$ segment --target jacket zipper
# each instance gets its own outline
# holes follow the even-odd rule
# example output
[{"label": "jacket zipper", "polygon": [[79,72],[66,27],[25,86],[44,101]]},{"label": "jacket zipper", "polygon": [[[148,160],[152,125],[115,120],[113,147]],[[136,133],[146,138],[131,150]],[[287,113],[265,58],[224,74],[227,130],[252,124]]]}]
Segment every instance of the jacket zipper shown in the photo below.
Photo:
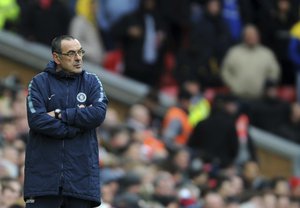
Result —
[{"label": "jacket zipper", "polygon": [[64,139],[62,139],[62,156],[61,171],[60,182],[61,180],[60,185],[62,187],[63,187],[64,181],[64,172],[63,174],[64,168]]},{"label": "jacket zipper", "polygon": [[[64,154],[65,152],[64,151],[65,141],[63,137],[62,142],[62,156],[61,171],[61,187],[63,187],[64,181],[64,158],[65,154]],[[66,106],[68,106],[68,102],[69,90],[69,81],[67,81],[67,93]]]}]

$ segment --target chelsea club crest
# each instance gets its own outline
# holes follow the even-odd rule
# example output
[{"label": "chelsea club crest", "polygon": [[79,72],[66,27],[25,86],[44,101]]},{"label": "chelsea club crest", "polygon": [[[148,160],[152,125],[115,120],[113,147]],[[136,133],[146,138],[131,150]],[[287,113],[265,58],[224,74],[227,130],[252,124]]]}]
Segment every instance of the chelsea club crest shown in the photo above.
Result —
[{"label": "chelsea club crest", "polygon": [[77,101],[81,103],[85,102],[87,97],[85,93],[81,92],[77,94]]}]

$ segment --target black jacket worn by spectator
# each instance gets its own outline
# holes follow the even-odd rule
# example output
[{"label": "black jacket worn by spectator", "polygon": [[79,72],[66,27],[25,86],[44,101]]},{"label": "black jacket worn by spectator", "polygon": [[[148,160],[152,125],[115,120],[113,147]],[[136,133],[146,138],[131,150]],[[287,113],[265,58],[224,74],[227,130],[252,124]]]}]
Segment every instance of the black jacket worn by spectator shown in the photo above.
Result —
[{"label": "black jacket worn by spectator", "polygon": [[225,21],[221,15],[221,10],[216,14],[211,13],[208,9],[209,6],[206,5],[203,15],[197,20],[193,21],[189,39],[189,50],[188,56],[195,64],[194,69],[191,69],[196,71],[197,77],[202,84],[208,86],[222,86],[222,82],[220,78],[220,73],[219,68],[222,60],[226,52],[233,42],[231,36],[230,31]]},{"label": "black jacket worn by spectator", "polygon": [[[136,80],[152,86],[158,84],[160,75],[163,65],[163,56],[165,49],[166,31],[161,17],[158,12],[154,9],[150,10],[145,9],[145,5],[147,1],[141,1],[141,5],[140,9],[136,12],[128,15],[124,17],[113,26],[112,31],[114,35],[120,44],[122,49],[124,53],[125,75]],[[146,20],[147,16],[151,16],[154,23],[156,40],[154,44],[157,56],[155,60],[151,63],[147,63],[144,59],[144,47],[146,35]],[[134,35],[130,32],[134,28],[135,33]],[[152,1],[156,3],[156,0]]]},{"label": "black jacket worn by spectator", "polygon": [[289,123],[290,118],[291,107],[290,109],[290,104],[278,98],[270,98],[266,97],[259,100],[254,101],[249,103],[249,111],[251,120],[251,124],[254,126],[273,133],[278,133],[278,131],[283,124]]},{"label": "black jacket worn by spectator", "polygon": [[46,4],[41,1],[34,1],[30,3],[27,8],[22,15],[20,26],[20,33],[27,39],[41,43],[46,45],[50,45],[53,38],[60,35],[67,34],[71,18],[71,14],[68,8],[61,2],[57,0],[52,0],[50,4]]},{"label": "black jacket worn by spectator", "polygon": [[189,139],[188,146],[195,152],[200,152],[200,157],[202,157],[208,162],[217,162],[222,167],[227,167],[233,163],[237,155],[239,145],[236,131],[235,126],[235,117],[221,110],[213,110],[212,114],[205,120],[198,123],[195,128]]}]

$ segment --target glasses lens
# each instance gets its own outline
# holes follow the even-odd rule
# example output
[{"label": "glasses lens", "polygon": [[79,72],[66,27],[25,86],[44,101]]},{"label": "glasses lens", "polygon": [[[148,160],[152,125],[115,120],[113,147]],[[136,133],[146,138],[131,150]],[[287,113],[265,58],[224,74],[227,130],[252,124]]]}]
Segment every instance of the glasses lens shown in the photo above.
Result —
[{"label": "glasses lens", "polygon": [[76,52],[70,51],[72,52],[68,52],[67,55],[70,57],[74,57],[76,54]]},{"label": "glasses lens", "polygon": [[85,52],[84,50],[79,50],[78,53],[79,56],[84,56]]},{"label": "glasses lens", "polygon": [[66,55],[71,58],[73,58],[77,55],[81,57],[84,56],[85,52],[84,50],[80,50],[76,52],[74,51],[70,51],[67,53],[61,53],[62,55]]}]

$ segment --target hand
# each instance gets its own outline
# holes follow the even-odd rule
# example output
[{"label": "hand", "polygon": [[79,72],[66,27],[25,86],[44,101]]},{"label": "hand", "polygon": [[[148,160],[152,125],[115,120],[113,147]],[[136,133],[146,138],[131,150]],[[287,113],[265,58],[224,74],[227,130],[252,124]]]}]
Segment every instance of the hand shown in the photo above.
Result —
[{"label": "hand", "polygon": [[[83,104],[78,105],[79,108],[85,108],[86,106]],[[91,107],[92,105],[92,104],[88,106],[87,107]]]},{"label": "hand", "polygon": [[46,113],[52,117],[55,117],[55,115],[54,111],[49,111],[51,112]]},{"label": "hand", "polygon": [[129,27],[128,31],[128,35],[133,38],[137,38],[141,37],[142,33],[142,29],[138,26],[133,26]]},{"label": "hand", "polygon": [[160,47],[163,42],[164,42],[165,38],[166,37],[164,32],[162,31],[158,31],[156,34],[156,46],[159,47]]},{"label": "hand", "polygon": [[[61,110],[59,109],[57,109],[53,111],[48,112],[47,114],[54,118],[59,119],[61,119]],[[60,110],[59,111],[59,112],[56,118],[56,110]]]}]

